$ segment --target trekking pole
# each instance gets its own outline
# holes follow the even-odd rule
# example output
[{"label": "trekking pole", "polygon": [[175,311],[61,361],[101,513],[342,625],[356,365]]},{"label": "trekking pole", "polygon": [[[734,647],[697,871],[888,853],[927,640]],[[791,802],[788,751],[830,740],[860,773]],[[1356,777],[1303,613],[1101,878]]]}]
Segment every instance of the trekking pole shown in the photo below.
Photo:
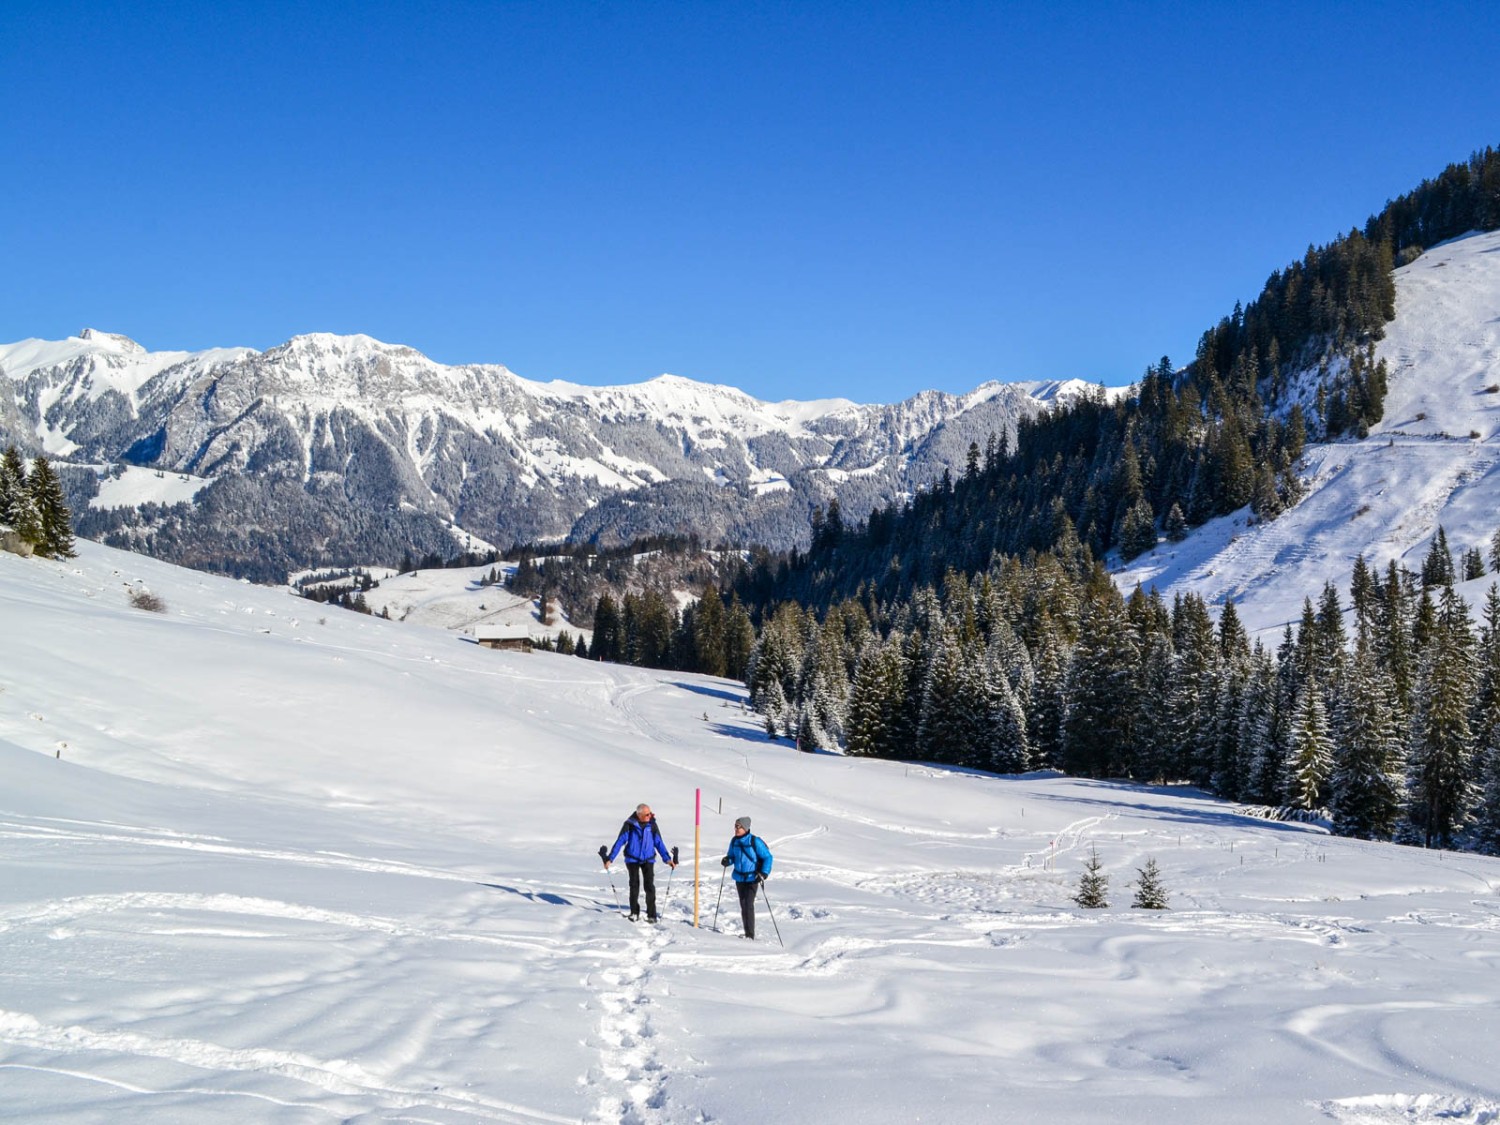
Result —
[{"label": "trekking pole", "polygon": [[728,868],[726,866],[721,873],[721,883],[716,903],[713,927],[714,932],[719,932],[718,927],[719,909],[722,898],[722,894],[724,883]]},{"label": "trekking pole", "polygon": [[604,864],[604,870],[617,902],[617,909],[624,910],[620,902],[619,896],[608,867],[608,850],[605,845],[601,845],[598,854]]},{"label": "trekking pole", "polygon": [[764,879],[761,879],[760,884],[762,895],[765,899],[769,915],[773,923],[773,928],[777,934],[778,941],[784,949],[784,943],[779,932],[779,927],[776,922],[773,911],[770,904],[768,895],[765,890],[765,884]]},{"label": "trekking pole", "polygon": [[671,850],[672,863],[672,867],[669,871],[669,879],[664,897],[664,901],[669,898],[673,875],[675,874],[675,868],[679,862],[678,855],[678,847],[674,846]]}]

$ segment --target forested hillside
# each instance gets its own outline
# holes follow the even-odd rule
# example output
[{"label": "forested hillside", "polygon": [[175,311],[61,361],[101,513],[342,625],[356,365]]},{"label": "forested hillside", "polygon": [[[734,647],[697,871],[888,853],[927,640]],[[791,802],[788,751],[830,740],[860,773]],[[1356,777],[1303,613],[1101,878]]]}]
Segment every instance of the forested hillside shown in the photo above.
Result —
[{"label": "forested hillside", "polygon": [[739,588],[746,603],[760,610],[787,599],[819,609],[868,590],[879,600],[902,599],[949,571],[977,575],[1001,559],[1048,551],[1081,564],[1115,549],[1126,560],[1211,518],[1248,506],[1256,519],[1271,519],[1299,498],[1294,466],[1307,441],[1361,435],[1382,413],[1388,374],[1372,350],[1395,311],[1392,265],[1415,257],[1426,246],[1467,232],[1500,228],[1500,151],[1490,148],[1393,201],[1365,224],[1271,275],[1257,298],[1203,333],[1194,360],[1179,371],[1166,356],[1148,368],[1132,394],[1111,399],[1102,392],[1019,423],[1014,445],[1001,439],[971,446],[965,472],[943,477],[901,505],[889,504],[855,527],[836,508],[816,518],[810,550],[767,559]]},{"label": "forested hillside", "polygon": [[1500,533],[1454,558],[1440,527],[1419,573],[1392,562],[1378,572],[1361,556],[1340,583],[1329,582],[1275,642],[1251,639],[1229,600],[1215,621],[1200,595],[1122,594],[1101,563],[1108,551],[1128,559],[1213,517],[1249,507],[1252,520],[1271,520],[1299,496],[1296,464],[1306,441],[1359,437],[1381,417],[1388,375],[1373,346],[1396,311],[1392,268],[1434,241],[1500,225],[1500,153],[1489,150],[1393,202],[1365,225],[1271,276],[1259,298],[1204,333],[1195,360],[1179,372],[1165,359],[1148,370],[1132,397],[1096,396],[1022,424],[1015,449],[1001,439],[971,448],[966,471],[850,527],[836,507],[817,517],[810,551],[757,560],[735,589],[763,624],[746,681],[769,729],[811,748],[839,746],[853,754],[937,761],[1001,772],[1053,767],[1077,775],[1189,782],[1233,800],[1327,819],[1340,834],[1500,851],[1500,589],[1484,580],[1500,568]]}]

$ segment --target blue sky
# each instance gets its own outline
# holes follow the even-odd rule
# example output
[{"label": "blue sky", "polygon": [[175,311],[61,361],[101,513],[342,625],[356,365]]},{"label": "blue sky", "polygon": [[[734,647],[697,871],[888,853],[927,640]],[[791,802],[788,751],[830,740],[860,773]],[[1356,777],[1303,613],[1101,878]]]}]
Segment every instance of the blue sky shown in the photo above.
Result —
[{"label": "blue sky", "polygon": [[665,372],[742,387],[756,396],[894,401],[929,387],[962,392],[987,379],[1076,378],[1124,384],[1164,353],[1185,362],[1202,332],[1301,251],[1359,224],[1387,200],[1500,137],[1500,4],[441,3],[8,3],[0,7],[0,140],[9,165],[0,181],[1,340],[68,336],[87,326],[126,333],[152,349],[274,345],[301,331],[363,332],[449,362],[500,362],[528,378],[631,383]]}]

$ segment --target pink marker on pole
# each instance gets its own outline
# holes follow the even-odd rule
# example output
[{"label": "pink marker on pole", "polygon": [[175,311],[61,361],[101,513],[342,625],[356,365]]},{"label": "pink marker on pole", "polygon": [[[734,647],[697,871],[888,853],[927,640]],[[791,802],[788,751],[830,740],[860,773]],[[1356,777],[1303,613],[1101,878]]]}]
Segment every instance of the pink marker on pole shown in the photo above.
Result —
[{"label": "pink marker on pole", "polygon": [[695,790],[695,829],[694,852],[694,899],[693,924],[695,928],[699,927],[699,865],[701,830],[701,788]]}]

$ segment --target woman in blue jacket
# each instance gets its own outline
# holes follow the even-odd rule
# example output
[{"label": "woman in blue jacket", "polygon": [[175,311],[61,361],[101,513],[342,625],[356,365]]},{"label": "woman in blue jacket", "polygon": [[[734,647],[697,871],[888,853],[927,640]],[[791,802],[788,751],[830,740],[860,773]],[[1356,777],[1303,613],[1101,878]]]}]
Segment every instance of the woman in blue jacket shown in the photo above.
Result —
[{"label": "woman in blue jacket", "polygon": [[773,858],[767,844],[750,832],[751,820],[747,815],[735,820],[734,836],[722,861],[722,866],[733,866],[733,876],[740,902],[745,939],[755,939],[755,898],[759,885],[767,879],[771,871]]},{"label": "woman in blue jacket", "polygon": [[677,864],[664,844],[652,811],[648,805],[641,803],[633,815],[624,822],[617,838],[604,863],[606,869],[623,848],[629,877],[630,899],[629,921],[638,921],[640,910],[640,893],[642,882],[646,888],[647,920],[653,923],[658,922],[654,881],[654,864],[657,853],[673,869]]}]

